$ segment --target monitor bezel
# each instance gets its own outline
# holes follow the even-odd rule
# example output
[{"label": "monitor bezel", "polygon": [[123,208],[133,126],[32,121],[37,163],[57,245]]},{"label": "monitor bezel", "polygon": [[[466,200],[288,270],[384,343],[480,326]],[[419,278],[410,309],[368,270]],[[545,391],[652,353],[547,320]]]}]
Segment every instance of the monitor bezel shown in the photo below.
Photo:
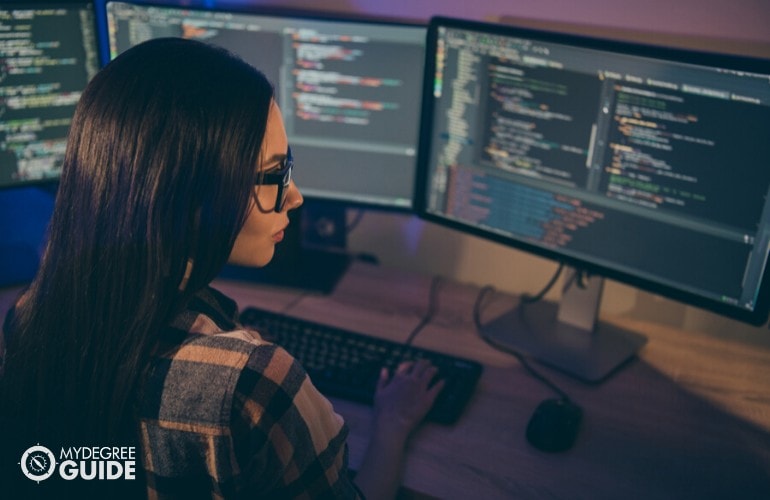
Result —
[{"label": "monitor bezel", "polygon": [[770,74],[770,60],[731,54],[663,47],[646,44],[560,33],[543,30],[447,17],[436,16],[431,19],[428,28],[420,132],[415,189],[414,209],[419,218],[541,257],[619,282],[733,319],[756,326],[766,323],[770,312],[770,271],[765,267],[755,306],[753,311],[711,300],[696,294],[648,279],[528,243],[522,240],[485,230],[433,213],[427,210],[428,182],[433,138],[432,134],[435,103],[433,92],[438,34],[439,27],[473,30],[491,34],[532,39],[587,48],[703,65],[716,65],[729,69]]},{"label": "monitor bezel", "polygon": [[[216,4],[212,6],[196,5],[181,5],[161,2],[157,0],[97,0],[101,5],[97,6],[98,16],[103,19],[105,29],[104,46],[102,51],[104,59],[103,64],[109,62],[111,51],[109,34],[105,32],[108,28],[108,9],[110,4],[120,3],[146,7],[164,8],[203,12],[218,12],[265,17],[357,24],[413,28],[424,30],[423,36],[427,34],[428,23],[411,19],[391,17],[371,16],[363,14],[332,11],[320,11],[271,5],[239,4]],[[415,182],[412,181],[412,196],[408,198],[410,203],[406,205],[385,202],[381,203],[374,200],[361,200],[350,197],[331,197],[302,193],[306,199],[342,210],[346,208],[359,209],[372,209],[384,212],[410,214],[414,214]],[[414,158],[413,179],[416,177],[418,150]],[[419,143],[420,129],[418,124],[416,147]],[[422,105],[418,111],[418,118],[421,122],[420,112]],[[301,191],[303,186],[299,185]]]}]

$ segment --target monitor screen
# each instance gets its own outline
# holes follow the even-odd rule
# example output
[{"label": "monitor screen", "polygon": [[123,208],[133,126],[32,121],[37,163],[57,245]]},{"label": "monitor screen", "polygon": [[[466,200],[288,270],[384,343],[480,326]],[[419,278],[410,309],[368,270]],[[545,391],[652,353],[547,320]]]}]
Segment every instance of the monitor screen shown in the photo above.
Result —
[{"label": "monitor screen", "polygon": [[297,165],[294,178],[306,198],[410,211],[413,197],[426,26],[364,20],[319,18],[297,13],[231,10],[220,7],[204,10],[123,2],[108,2],[107,7],[110,52],[112,57],[138,43],[154,37],[175,36],[200,39],[227,48],[264,72],[273,83]]},{"label": "monitor screen", "polygon": [[83,89],[99,68],[99,59],[93,5],[89,2],[76,2],[62,3],[26,1],[0,4],[0,51],[3,60],[0,66],[0,188],[51,181],[59,178],[70,123],[76,104]]},{"label": "monitor screen", "polygon": [[423,218],[462,230],[753,324],[767,320],[767,287],[764,281],[770,241],[770,140],[770,64],[766,61],[722,55],[670,50],[479,23],[435,18],[429,28],[416,206]]}]

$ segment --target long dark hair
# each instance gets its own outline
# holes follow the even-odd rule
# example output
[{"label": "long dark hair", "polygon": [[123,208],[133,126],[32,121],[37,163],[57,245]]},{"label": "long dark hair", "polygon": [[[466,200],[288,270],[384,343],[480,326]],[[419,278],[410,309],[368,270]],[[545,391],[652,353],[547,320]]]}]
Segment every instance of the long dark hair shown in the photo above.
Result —
[{"label": "long dark hair", "polygon": [[[190,296],[213,279],[225,263],[247,214],[274,89],[263,74],[221,49],[186,39],[157,39],[140,44],[117,57],[93,78],[81,97],[74,117],[47,244],[37,275],[17,308],[9,336],[2,390],[3,412],[26,424],[29,436],[36,441],[55,440],[69,446],[106,445],[136,441],[136,406],[141,381],[159,333]],[[186,289],[178,290],[189,260],[195,261]]]}]

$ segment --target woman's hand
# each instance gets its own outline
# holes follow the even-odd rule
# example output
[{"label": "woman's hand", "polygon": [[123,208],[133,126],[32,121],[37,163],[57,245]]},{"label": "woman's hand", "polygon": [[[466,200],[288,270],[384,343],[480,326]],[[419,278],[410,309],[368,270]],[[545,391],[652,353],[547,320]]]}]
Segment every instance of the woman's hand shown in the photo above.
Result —
[{"label": "woman's hand", "polygon": [[381,371],[375,396],[373,427],[369,445],[356,478],[356,482],[368,500],[392,499],[396,497],[402,470],[406,443],[410,433],[425,417],[444,385],[442,380],[430,385],[438,370],[425,360],[401,363],[391,375],[386,368]]},{"label": "woman's hand", "polygon": [[431,385],[438,369],[425,360],[419,360],[415,362],[404,362],[399,365],[391,376],[386,368],[381,371],[375,396],[374,408],[375,416],[375,427],[379,430],[391,434],[392,438],[406,438],[411,431],[423,420],[444,385],[444,381],[440,380]]}]

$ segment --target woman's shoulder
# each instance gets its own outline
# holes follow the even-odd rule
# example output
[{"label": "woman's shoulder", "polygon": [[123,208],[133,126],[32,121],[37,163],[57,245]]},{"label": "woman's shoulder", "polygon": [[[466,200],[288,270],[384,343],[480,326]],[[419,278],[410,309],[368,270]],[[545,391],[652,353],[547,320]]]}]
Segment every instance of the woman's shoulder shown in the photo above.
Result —
[{"label": "woman's shoulder", "polygon": [[285,364],[293,359],[285,350],[261,339],[257,333],[242,328],[215,334],[188,333],[179,341],[162,349],[153,357],[144,392],[142,417],[146,419],[189,420],[191,409],[195,409],[196,418],[201,424],[218,426],[229,424],[229,413],[239,381],[243,378],[263,377],[272,378],[278,377],[274,366]]}]

